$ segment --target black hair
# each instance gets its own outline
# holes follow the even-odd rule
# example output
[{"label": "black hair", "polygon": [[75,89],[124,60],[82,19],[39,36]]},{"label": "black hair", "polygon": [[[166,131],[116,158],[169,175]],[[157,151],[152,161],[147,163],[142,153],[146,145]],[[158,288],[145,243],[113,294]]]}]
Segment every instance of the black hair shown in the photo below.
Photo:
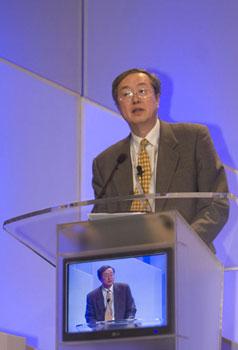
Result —
[{"label": "black hair", "polygon": [[112,272],[115,273],[115,269],[111,266],[107,265],[104,265],[100,267],[97,271],[97,275],[99,280],[101,281],[101,278],[104,271],[110,268],[114,271]]},{"label": "black hair", "polygon": [[118,93],[118,87],[121,81],[127,76],[134,73],[141,73],[146,74],[149,78],[151,82],[151,84],[154,90],[154,92],[156,96],[160,96],[161,94],[161,83],[159,78],[154,74],[144,69],[136,68],[132,68],[122,73],[115,78],[112,84],[112,96],[116,104],[117,105],[118,105],[118,101],[117,97]]}]

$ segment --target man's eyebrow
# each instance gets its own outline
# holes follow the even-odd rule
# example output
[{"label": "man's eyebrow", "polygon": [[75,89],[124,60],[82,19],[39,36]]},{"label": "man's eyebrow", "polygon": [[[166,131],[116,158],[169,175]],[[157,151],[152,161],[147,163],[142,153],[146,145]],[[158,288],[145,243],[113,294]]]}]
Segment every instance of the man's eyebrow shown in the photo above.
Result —
[{"label": "man's eyebrow", "polygon": [[127,84],[126,86],[122,86],[119,90],[127,89],[131,89],[130,88]]}]

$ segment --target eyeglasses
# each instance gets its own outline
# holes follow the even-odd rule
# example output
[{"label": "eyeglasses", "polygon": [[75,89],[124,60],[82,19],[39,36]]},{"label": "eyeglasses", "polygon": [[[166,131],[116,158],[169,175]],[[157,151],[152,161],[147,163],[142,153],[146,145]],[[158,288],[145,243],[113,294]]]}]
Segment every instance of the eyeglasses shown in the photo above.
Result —
[{"label": "eyeglasses", "polygon": [[122,101],[127,102],[131,101],[133,97],[137,95],[139,98],[143,98],[144,99],[152,96],[154,92],[153,91],[152,89],[146,88],[141,88],[134,92],[130,89],[125,89],[120,92],[119,91],[118,97],[119,101]]},{"label": "eyeglasses", "polygon": [[105,278],[109,278],[114,276],[114,273],[103,273],[102,277],[103,276]]}]

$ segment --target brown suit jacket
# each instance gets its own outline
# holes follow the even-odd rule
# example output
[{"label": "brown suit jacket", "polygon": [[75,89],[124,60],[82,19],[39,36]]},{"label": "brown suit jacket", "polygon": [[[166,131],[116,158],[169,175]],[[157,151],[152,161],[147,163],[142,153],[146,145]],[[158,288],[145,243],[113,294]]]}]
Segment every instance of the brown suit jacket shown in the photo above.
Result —
[{"label": "brown suit jacket", "polygon": [[[177,192],[228,192],[227,182],[224,168],[219,159],[208,131],[207,127],[198,124],[182,123],[168,123],[161,121],[156,178],[156,193]],[[227,220],[229,212],[229,206],[227,201],[223,199],[196,199],[171,199],[156,201],[156,211],[177,209],[180,213],[207,244],[211,243],[222,228]],[[132,167],[130,153],[130,136],[118,142],[107,149],[96,157],[93,162],[93,186],[96,199],[116,164],[116,160],[121,153],[125,153],[128,157],[118,168],[107,187],[104,197],[110,197],[133,194],[133,188]],[[106,211],[111,212],[124,211],[128,211],[130,203],[126,201],[123,205],[113,204],[109,208],[103,207],[97,208],[97,211]]]}]

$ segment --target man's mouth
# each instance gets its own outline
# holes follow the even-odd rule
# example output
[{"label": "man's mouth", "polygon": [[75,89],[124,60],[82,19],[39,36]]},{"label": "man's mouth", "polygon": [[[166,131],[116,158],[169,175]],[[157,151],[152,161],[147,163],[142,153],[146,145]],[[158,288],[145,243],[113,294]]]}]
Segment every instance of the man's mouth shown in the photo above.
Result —
[{"label": "man's mouth", "polygon": [[145,110],[142,108],[137,107],[137,108],[132,109],[132,113],[134,113],[132,114],[142,112]]}]

